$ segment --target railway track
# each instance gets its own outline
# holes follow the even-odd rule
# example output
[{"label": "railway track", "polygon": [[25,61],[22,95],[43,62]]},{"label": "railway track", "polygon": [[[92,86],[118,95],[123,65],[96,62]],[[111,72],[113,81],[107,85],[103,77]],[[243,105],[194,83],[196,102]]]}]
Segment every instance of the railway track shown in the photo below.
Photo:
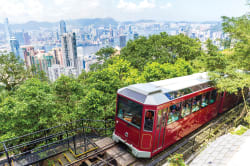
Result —
[{"label": "railway track", "polygon": [[94,153],[91,153],[84,155],[83,156],[78,158],[77,160],[72,162],[72,163],[65,165],[67,166],[71,166],[80,165],[84,163],[87,165],[95,165],[99,163],[104,163],[108,165],[113,165],[109,162],[110,158],[109,160],[105,159],[102,158],[104,154],[103,153],[109,149],[115,146],[117,144],[113,142],[112,142],[110,143],[109,143],[101,148],[100,148],[96,150],[92,152]]}]

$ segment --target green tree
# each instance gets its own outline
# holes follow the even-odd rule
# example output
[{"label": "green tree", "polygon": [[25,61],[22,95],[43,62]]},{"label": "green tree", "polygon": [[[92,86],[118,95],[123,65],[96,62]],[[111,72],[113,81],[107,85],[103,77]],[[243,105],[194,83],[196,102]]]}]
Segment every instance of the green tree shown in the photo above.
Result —
[{"label": "green tree", "polygon": [[1,81],[4,85],[5,83],[5,88],[9,91],[11,90],[23,82],[27,77],[27,72],[24,67],[24,63],[12,53],[8,54],[4,54],[0,55],[0,83]]},{"label": "green tree", "polygon": [[[81,83],[85,85],[88,90],[86,95],[83,100],[85,110],[94,111],[95,107],[99,113],[96,114],[100,115],[104,118],[114,116],[115,111],[116,93],[119,88],[132,84],[144,81],[142,76],[139,73],[137,69],[134,69],[128,61],[123,59],[118,56],[110,58],[103,69],[87,73],[87,76],[82,76],[78,78],[81,82]],[[101,113],[101,112],[105,112],[105,116]],[[92,98],[96,95],[95,99]]]},{"label": "green tree", "polygon": [[84,86],[80,83],[77,79],[62,75],[62,76],[55,81],[53,85],[53,93],[55,97],[55,103],[57,107],[57,110],[60,115],[57,120],[59,123],[63,123],[83,118],[82,116],[78,114],[79,112],[84,111],[88,111],[83,109],[78,106],[82,101],[84,97],[86,94]]},{"label": "green tree", "polygon": [[107,46],[108,47],[104,47],[100,49],[100,50],[96,52],[96,55],[99,57],[97,58],[99,61],[108,59],[111,55],[113,55],[116,51],[113,47]]},{"label": "green tree", "polygon": [[47,128],[55,125],[56,120],[57,116],[56,105],[54,102],[54,98],[52,92],[51,86],[47,83],[35,78],[32,78],[27,80],[21,85],[18,88],[14,93],[14,94],[5,98],[0,107],[0,118],[1,138],[8,138],[14,136],[19,136],[28,133]]},{"label": "green tree", "polygon": [[[221,91],[226,91],[230,93],[237,93],[240,87],[241,91],[240,92],[244,99],[245,106],[241,115],[241,117],[245,115],[248,109],[247,104],[245,100],[245,96],[244,89],[250,87],[250,77],[249,73],[250,67],[250,24],[249,15],[245,15],[241,17],[233,17],[231,18],[227,17],[223,17],[223,28],[224,32],[228,34],[230,38],[231,42],[231,47],[221,52],[217,52],[217,55],[210,55],[205,59],[211,63],[205,67],[210,71],[214,71],[210,73],[210,74],[216,85]],[[250,112],[248,116],[250,117]],[[250,125],[250,119],[249,122]],[[215,53],[216,54],[216,50]]]},{"label": "green tree", "polygon": [[201,71],[214,71],[223,73],[224,70],[227,65],[227,61],[226,60],[228,55],[224,54],[221,53],[223,52],[220,52],[217,46],[213,45],[212,41],[209,39],[208,39],[205,44],[206,44],[206,53],[201,56],[196,58],[193,62],[193,66]]},{"label": "green tree", "polygon": [[167,63],[161,64],[157,62],[149,63],[144,67],[144,72],[143,70],[142,74],[147,82],[149,82],[156,81],[166,79],[176,77],[193,74],[192,73],[196,70],[194,70],[190,63],[182,59],[177,59],[176,63],[175,64]]},{"label": "green tree", "polygon": [[178,58],[182,58],[189,61],[194,59],[202,55],[201,46],[200,42],[196,39],[192,39],[182,34],[174,36],[168,36],[165,32],[158,35],[152,35],[147,38],[145,37],[140,37],[133,41],[129,41],[126,46],[121,51],[121,57],[126,60],[130,62],[132,66],[142,71],[145,65],[145,64],[153,62],[164,63],[168,62],[173,64]]}]

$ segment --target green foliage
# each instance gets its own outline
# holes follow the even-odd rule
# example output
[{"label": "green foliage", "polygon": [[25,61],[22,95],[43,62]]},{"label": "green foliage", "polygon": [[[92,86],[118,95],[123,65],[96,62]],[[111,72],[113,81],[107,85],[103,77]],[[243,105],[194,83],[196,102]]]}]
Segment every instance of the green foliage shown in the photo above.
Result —
[{"label": "green foliage", "polygon": [[50,127],[54,125],[55,119],[57,116],[56,106],[54,102],[54,98],[52,94],[52,90],[48,83],[39,81],[39,79],[33,78],[27,80],[15,91],[13,95],[6,98],[4,100],[1,104],[0,109],[0,118],[1,138],[7,138],[9,137],[23,135],[23,134]]},{"label": "green foliage", "polygon": [[62,75],[62,76],[55,81],[53,85],[53,94],[55,97],[55,102],[57,109],[57,113],[61,115],[57,118],[57,122],[59,123],[63,123],[78,119],[83,118],[82,113],[80,112],[85,111],[80,107],[79,107],[86,93],[83,85],[79,83],[76,79]]},{"label": "green foliage", "polygon": [[230,57],[232,61],[236,64],[239,69],[244,69],[248,71],[250,70],[250,23],[250,15],[243,15],[245,16],[237,17],[233,17],[231,18],[223,16],[223,28],[224,32],[228,33],[231,39],[232,39],[236,42],[233,43],[233,52],[234,50],[233,56]]},{"label": "green foliage", "polygon": [[218,72],[223,73],[226,66],[228,65],[226,60],[227,56],[220,53],[218,48],[212,44],[212,42],[209,38],[206,42],[207,53],[195,59],[193,63],[195,68],[199,68],[200,71],[214,71]]},{"label": "green foliage", "polygon": [[241,125],[239,126],[238,126],[235,130],[231,132],[231,134],[240,135],[244,134],[248,129],[247,127]]},{"label": "green foliage", "polygon": [[185,161],[184,163],[183,155],[181,154],[176,154],[168,158],[169,165],[172,166],[186,166]]},{"label": "green foliage", "polygon": [[198,57],[202,54],[200,42],[195,39],[192,39],[182,34],[174,36],[169,36],[165,32],[158,35],[154,35],[147,37],[149,38],[144,37],[140,37],[133,41],[129,41],[126,46],[121,51],[121,57],[131,62],[131,65],[141,71],[143,70],[145,64],[153,62],[164,63],[174,63],[178,58],[182,58],[189,61]]},{"label": "green foliage", "polygon": [[177,60],[174,64],[168,63],[161,64],[157,62],[154,62],[150,64],[148,63],[144,68],[143,75],[146,81],[146,82],[150,82],[159,80],[171,78],[181,76],[193,74],[194,70],[190,64],[190,63],[182,59],[177,59]]},{"label": "green foliage", "polygon": [[247,115],[245,119],[248,121],[250,115],[248,107],[246,101],[246,95],[243,89],[249,89],[250,85],[250,73],[249,75],[250,67],[250,24],[249,15],[245,15],[240,17],[231,17],[233,18],[226,17],[222,17],[223,21],[223,31],[229,35],[230,47],[220,52],[215,46],[214,47],[209,39],[207,42],[207,53],[200,57],[195,60],[193,64],[194,64],[195,68],[205,71],[210,71],[210,75],[216,86],[221,91],[226,91],[230,93],[238,93],[240,88],[241,90],[239,94],[243,96],[244,104],[244,108],[239,118],[243,116]]},{"label": "green foliage", "polygon": [[98,56],[98,59],[99,61],[108,59],[108,58],[112,55],[117,51],[112,47],[109,46],[101,48],[97,53],[96,51],[96,55]]},{"label": "green foliage", "polygon": [[245,16],[234,18],[223,17],[223,31],[229,35],[231,40],[234,41],[232,48],[220,51],[213,45],[209,39],[206,43],[207,45],[207,53],[200,57],[195,60],[194,66],[204,71],[211,71],[210,75],[216,84],[219,89],[223,91],[227,91],[231,93],[235,93],[238,92],[238,88],[250,87],[250,75],[246,71],[250,70],[250,27],[249,28],[250,23],[249,16],[245,15]]},{"label": "green foliage", "polygon": [[11,90],[23,82],[27,77],[27,73],[25,69],[24,68],[24,63],[12,53],[8,54],[4,54],[0,55],[0,83],[2,83],[4,84],[6,89],[9,91]]},{"label": "green foliage", "polygon": [[106,66],[101,70],[93,71],[86,74],[86,73],[82,76],[78,78],[81,82],[87,86],[88,91],[86,96],[84,99],[84,108],[87,110],[91,110],[91,112],[98,111],[93,114],[89,114],[85,115],[90,118],[95,114],[101,116],[98,118],[103,118],[110,117],[114,116],[115,110],[116,93],[118,89],[127,85],[132,84],[143,81],[143,77],[140,76],[137,69],[132,68],[129,62],[117,56],[109,59],[104,65]]}]

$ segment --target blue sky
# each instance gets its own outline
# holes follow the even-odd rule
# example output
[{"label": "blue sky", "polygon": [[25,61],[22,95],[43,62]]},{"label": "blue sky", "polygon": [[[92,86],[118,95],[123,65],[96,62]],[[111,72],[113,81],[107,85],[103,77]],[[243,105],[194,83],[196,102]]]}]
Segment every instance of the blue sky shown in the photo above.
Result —
[{"label": "blue sky", "polygon": [[148,19],[172,21],[219,21],[221,16],[240,16],[249,11],[249,6],[246,5],[250,0],[0,0],[0,20],[1,20],[8,16],[10,23],[20,23],[32,20],[43,21],[58,21],[62,19],[87,18],[96,18],[111,17],[119,21],[133,20]]}]

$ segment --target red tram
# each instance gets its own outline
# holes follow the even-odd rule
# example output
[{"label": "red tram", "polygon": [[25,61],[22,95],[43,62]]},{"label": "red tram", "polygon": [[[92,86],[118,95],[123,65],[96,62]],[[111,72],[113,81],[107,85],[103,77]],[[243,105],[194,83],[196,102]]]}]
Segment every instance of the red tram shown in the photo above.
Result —
[{"label": "red tram", "polygon": [[134,156],[141,158],[150,158],[193,131],[212,119],[219,113],[221,113],[235,106],[240,101],[236,95],[230,95],[225,92],[218,94],[216,89],[210,86],[210,81],[207,73],[199,73],[191,75],[159,81],[147,83],[131,85],[118,90],[115,123],[115,130],[113,134],[113,140],[117,142],[121,141],[130,147]]}]

